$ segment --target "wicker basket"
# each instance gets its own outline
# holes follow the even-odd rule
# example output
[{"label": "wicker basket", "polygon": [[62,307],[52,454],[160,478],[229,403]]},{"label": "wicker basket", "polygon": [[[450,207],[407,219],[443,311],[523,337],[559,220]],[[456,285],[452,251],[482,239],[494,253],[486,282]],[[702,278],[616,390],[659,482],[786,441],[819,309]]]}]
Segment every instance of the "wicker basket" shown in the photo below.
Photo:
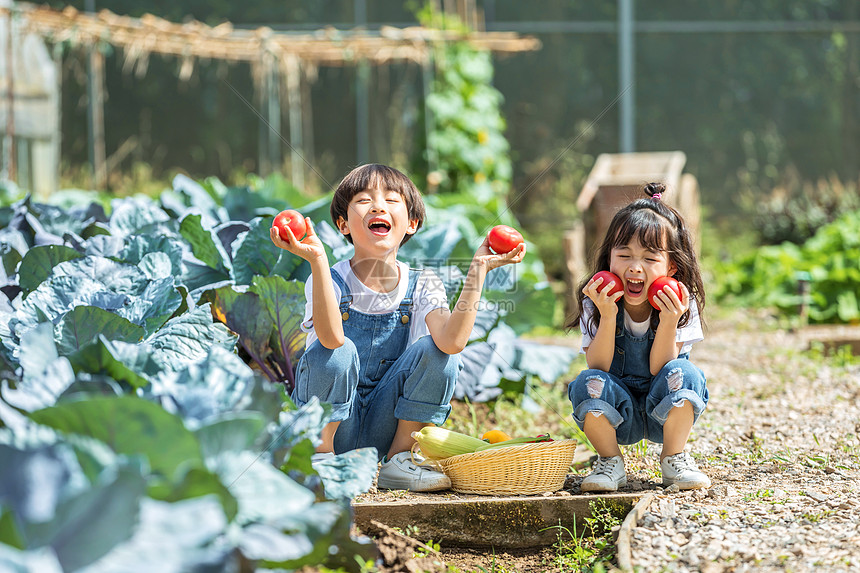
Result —
[{"label": "wicker basket", "polygon": [[547,442],[542,442],[498,448],[453,456],[437,462],[452,481],[452,489],[456,492],[491,495],[518,494],[535,494],[556,491],[562,488],[571,465],[577,444],[577,440],[566,439]]}]

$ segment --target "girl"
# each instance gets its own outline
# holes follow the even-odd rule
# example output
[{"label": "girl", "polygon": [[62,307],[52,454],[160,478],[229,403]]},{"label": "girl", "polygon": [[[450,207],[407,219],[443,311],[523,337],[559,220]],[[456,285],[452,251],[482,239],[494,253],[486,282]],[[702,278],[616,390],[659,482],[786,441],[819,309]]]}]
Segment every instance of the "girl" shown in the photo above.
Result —
[{"label": "girl", "polygon": [[[578,312],[568,327],[579,325],[583,333],[582,344],[588,367],[569,385],[568,394],[573,406],[573,417],[600,454],[592,472],[581,484],[582,491],[614,491],[626,484],[626,474],[619,444],[633,444],[644,438],[663,444],[660,459],[664,487],[676,483],[680,489],[710,488],[710,481],[684,449],[692,427],[709,400],[704,373],[687,359],[692,345],[704,338],[698,310],[704,307],[704,289],[690,235],[679,213],[660,200],[666,188],[660,183],[649,183],[643,187],[650,199],[640,199],[622,208],[613,218],[597,254],[594,271],[608,270],[619,278],[621,291],[610,294],[615,281],[592,277],[585,282],[579,296]],[[681,297],[665,286],[655,297],[657,309],[650,304],[647,293],[654,280],[662,276],[675,277],[680,283]]]}]

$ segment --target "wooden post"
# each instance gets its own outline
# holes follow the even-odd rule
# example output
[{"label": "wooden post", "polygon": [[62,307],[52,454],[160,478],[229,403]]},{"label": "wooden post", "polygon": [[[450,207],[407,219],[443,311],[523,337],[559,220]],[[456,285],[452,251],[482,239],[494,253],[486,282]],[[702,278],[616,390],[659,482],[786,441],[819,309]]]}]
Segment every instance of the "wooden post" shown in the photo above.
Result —
[{"label": "wooden post", "polygon": [[62,51],[59,47],[55,46],[53,56],[56,73],[56,99],[55,103],[57,111],[57,125],[52,135],[54,167],[54,178],[55,183],[52,187],[51,192],[55,191],[59,188],[62,141],[62,129],[63,71]]},{"label": "wooden post", "polygon": [[422,64],[422,83],[424,99],[423,100],[425,116],[424,121],[425,126],[426,146],[427,172],[431,173],[436,170],[438,163],[438,157],[431,141],[431,135],[434,129],[434,119],[432,111],[427,104],[428,98],[432,92],[433,70],[433,47],[424,45],[427,52],[426,58]]},{"label": "wooden post", "polygon": [[7,58],[6,62],[7,74],[6,80],[7,98],[7,112],[6,133],[4,139],[4,170],[9,180],[13,181],[17,181],[16,158],[15,124],[14,85],[14,62],[13,51],[14,43],[12,38],[13,34],[13,18],[12,11],[9,9],[7,22],[6,47],[6,54]]},{"label": "wooden post", "polygon": [[258,172],[260,176],[264,177],[271,172],[269,161],[268,146],[268,123],[265,117],[265,109],[266,95],[268,92],[268,82],[270,78],[270,74],[268,68],[270,61],[265,51],[261,51],[260,56],[260,70],[259,74],[255,75],[255,79],[259,82],[257,86],[257,108],[260,110],[259,115],[260,118],[258,136]]},{"label": "wooden post", "polygon": [[290,144],[291,154],[291,174],[292,184],[299,189],[304,189],[304,161],[301,151],[303,147],[302,131],[302,105],[300,77],[300,64],[297,56],[289,55],[287,59],[287,85],[289,112]]},{"label": "wooden post", "polygon": [[[313,124],[313,110],[310,83],[308,79],[306,68],[300,65],[300,74],[299,74],[301,102],[302,134],[302,145],[301,150],[307,166],[312,167],[315,163]],[[317,182],[313,177],[313,181]]]},{"label": "wooden post", "polygon": [[[370,66],[366,59],[362,59],[357,63],[356,70],[356,146],[357,152],[356,157],[358,165],[368,163],[370,155],[369,114],[369,98]],[[365,27],[367,22],[366,0],[356,0],[354,5],[355,27]]]},{"label": "wooden post", "polygon": [[280,171],[281,167],[281,119],[280,96],[280,83],[279,79],[278,66],[274,65],[274,57],[271,55],[266,55],[270,63],[267,70],[267,107],[266,114],[269,125],[268,134],[268,161],[272,172]]},{"label": "wooden post", "polygon": [[95,190],[105,190],[107,186],[106,159],[104,123],[104,55],[99,51],[98,46],[94,45],[90,48],[88,70],[88,113],[89,127],[88,131],[89,139],[90,162],[92,171],[92,185]]}]

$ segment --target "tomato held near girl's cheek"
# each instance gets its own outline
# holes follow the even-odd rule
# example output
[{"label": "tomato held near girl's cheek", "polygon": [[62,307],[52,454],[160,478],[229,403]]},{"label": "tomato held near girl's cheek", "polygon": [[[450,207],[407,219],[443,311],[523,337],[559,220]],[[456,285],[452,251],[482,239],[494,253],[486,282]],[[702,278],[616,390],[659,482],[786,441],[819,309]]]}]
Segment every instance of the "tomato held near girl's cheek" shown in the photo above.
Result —
[{"label": "tomato held near girl's cheek", "polygon": [[659,277],[653,281],[648,290],[648,300],[654,308],[659,310],[659,306],[655,300],[657,293],[662,290],[665,286],[669,286],[677,295],[680,300],[682,298],[682,294],[680,284],[676,279],[666,276]]},{"label": "tomato held near girl's cheek", "polygon": [[622,280],[616,275],[609,271],[600,271],[595,274],[592,280],[602,278],[603,280],[598,289],[602,292],[611,282],[615,283],[607,295],[610,296],[623,291]]}]

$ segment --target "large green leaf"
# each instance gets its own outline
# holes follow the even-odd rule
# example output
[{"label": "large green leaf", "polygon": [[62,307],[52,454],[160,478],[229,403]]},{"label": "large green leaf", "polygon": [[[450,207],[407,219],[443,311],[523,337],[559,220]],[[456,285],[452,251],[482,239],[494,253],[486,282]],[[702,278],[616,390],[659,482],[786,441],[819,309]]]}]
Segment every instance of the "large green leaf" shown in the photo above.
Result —
[{"label": "large green leaf", "polygon": [[376,476],[378,465],[378,454],[375,448],[365,447],[351,450],[319,463],[315,467],[323,482],[326,495],[328,499],[347,501],[362,493],[368,492]]},{"label": "large green leaf", "polygon": [[21,304],[11,325],[12,331],[20,337],[24,331],[31,329],[41,322],[54,320],[78,306],[85,305],[94,306],[107,310],[117,310],[125,306],[130,300],[128,296],[115,293],[107,289],[100,283],[85,277],[58,276],[50,278],[40,284]]},{"label": "large green leaf", "polygon": [[110,221],[110,227],[116,234],[127,235],[144,232],[160,224],[170,220],[169,216],[150,199],[139,197],[115,199],[112,202],[112,213]]},{"label": "large green leaf", "polygon": [[176,290],[173,276],[149,281],[144,290],[137,296],[133,296],[128,304],[116,312],[131,321],[144,327],[147,334],[151,334],[163,326],[179,307],[183,301],[181,294]]},{"label": "large green leaf", "polygon": [[100,335],[109,340],[116,340],[131,343],[140,341],[145,332],[143,328],[113,313],[94,306],[79,306],[70,312],[64,315],[54,330],[59,354],[68,355],[97,339]]},{"label": "large green leaf", "polygon": [[53,336],[51,324],[46,322],[26,332],[22,337],[19,352],[20,363],[22,370],[22,378],[17,384],[15,389],[9,388],[6,380],[2,381],[3,398],[10,404],[27,412],[55,404],[60,395],[74,382],[75,376],[72,367],[67,359],[58,355]]},{"label": "large green leaf", "polygon": [[171,502],[211,495],[215,495],[220,501],[227,519],[231,520],[237,515],[238,507],[237,501],[221,482],[218,476],[203,467],[191,467],[180,480],[173,484],[165,481],[151,486],[148,491],[150,498]]},{"label": "large green leaf", "polygon": [[170,370],[177,370],[182,368],[184,364],[201,360],[207,355],[214,344],[233,352],[237,338],[222,324],[213,322],[209,304],[204,304],[183,315],[172,318],[157,332],[145,341],[151,350],[154,360],[163,368]]},{"label": "large green leaf", "polygon": [[53,551],[49,548],[45,547],[27,551],[27,550],[22,551],[0,543],[0,570],[10,573],[29,573],[33,572],[44,573],[63,573],[62,567]]},{"label": "large green leaf", "polygon": [[34,547],[49,543],[65,571],[75,571],[95,561],[109,552],[115,545],[130,538],[137,523],[140,503],[144,493],[144,479],[136,469],[121,469],[117,475],[107,471],[100,481],[84,492],[61,503],[53,519],[44,523],[31,523],[24,532]]},{"label": "large green leaf", "polygon": [[156,404],[131,395],[116,397],[96,397],[83,401],[71,402],[30,413],[30,418],[36,422],[68,434],[78,434],[95,438],[104,442],[117,453],[129,455],[144,455],[148,458],[152,471],[169,479],[174,479],[178,467],[187,464],[193,466],[203,462],[195,436],[184,426],[181,419],[168,413]]},{"label": "large green leaf", "polygon": [[266,307],[266,303],[256,294],[252,292],[237,293],[231,286],[220,287],[215,292],[215,299],[212,305],[214,315],[232,331],[239,335],[239,339],[244,348],[256,358],[261,359],[266,356],[273,324]]},{"label": "large green leaf", "polygon": [[254,373],[237,355],[218,346],[212,346],[206,357],[199,361],[191,362],[176,370],[163,372],[153,382],[147,393],[160,400],[167,411],[178,413],[189,427],[195,427],[200,422],[214,416],[241,409],[248,402],[254,382]]},{"label": "large green leaf", "polygon": [[90,279],[99,283],[111,291],[116,293],[130,295],[138,295],[144,291],[150,282],[150,278],[135,264],[120,263],[104,257],[88,256],[83,258],[60,263],[54,268],[54,276],[60,277],[65,276]]},{"label": "large green leaf", "polygon": [[214,496],[206,496],[169,503],[145,498],[141,502],[139,521],[133,536],[125,542],[115,546],[108,554],[79,573],[132,573],[230,571],[235,558],[233,547],[225,538],[226,519],[221,505]]},{"label": "large green leaf", "polygon": [[250,284],[256,275],[265,276],[270,276],[280,257],[296,257],[272,244],[269,232],[273,221],[269,218],[256,218],[251,222],[249,231],[239,239],[240,243],[233,254],[233,278],[237,284],[246,285]]},{"label": "large green leaf", "polygon": [[288,281],[279,276],[267,277],[254,277],[250,292],[256,294],[263,303],[275,329],[281,355],[289,359],[290,363],[294,365],[303,349],[304,341],[300,327],[304,314],[306,300],[304,294],[304,283],[297,281]]},{"label": "large green leaf", "polygon": [[251,411],[228,413],[212,418],[193,431],[199,442],[204,459],[212,458],[223,452],[232,451],[237,452],[250,449],[255,445],[261,436],[265,425],[265,420],[261,414]]},{"label": "large green leaf", "polygon": [[229,258],[218,240],[213,235],[212,231],[204,228],[201,222],[203,216],[191,214],[182,219],[180,226],[180,233],[190,245],[194,256],[210,268],[224,272],[228,272],[229,266]]},{"label": "large green leaf", "polygon": [[178,275],[183,271],[183,257],[184,247],[182,242],[173,236],[157,234],[155,235],[133,235],[126,238],[123,246],[116,256],[125,263],[136,265],[142,261],[146,255],[158,252],[166,254],[171,262],[171,274]]},{"label": "large green leaf", "polygon": [[51,275],[58,264],[63,262],[81,258],[81,254],[72,248],[60,245],[48,245],[34,247],[27,251],[22,260],[18,272],[18,283],[24,293],[25,297]]},{"label": "large green leaf", "polygon": [[308,510],[314,502],[314,494],[279,471],[257,453],[248,450],[240,452],[226,452],[206,461],[211,470],[217,473],[239,503],[239,509],[236,521],[240,524],[249,524],[255,522],[276,522],[299,515]]},{"label": "large green leaf", "polygon": [[151,381],[161,370],[160,365],[156,363],[148,349],[143,345],[125,343],[117,341],[111,341],[100,335],[96,340],[72,354],[68,358],[76,372],[86,372],[92,374],[105,374],[119,382],[123,382],[134,388],[140,388],[149,385]]}]

